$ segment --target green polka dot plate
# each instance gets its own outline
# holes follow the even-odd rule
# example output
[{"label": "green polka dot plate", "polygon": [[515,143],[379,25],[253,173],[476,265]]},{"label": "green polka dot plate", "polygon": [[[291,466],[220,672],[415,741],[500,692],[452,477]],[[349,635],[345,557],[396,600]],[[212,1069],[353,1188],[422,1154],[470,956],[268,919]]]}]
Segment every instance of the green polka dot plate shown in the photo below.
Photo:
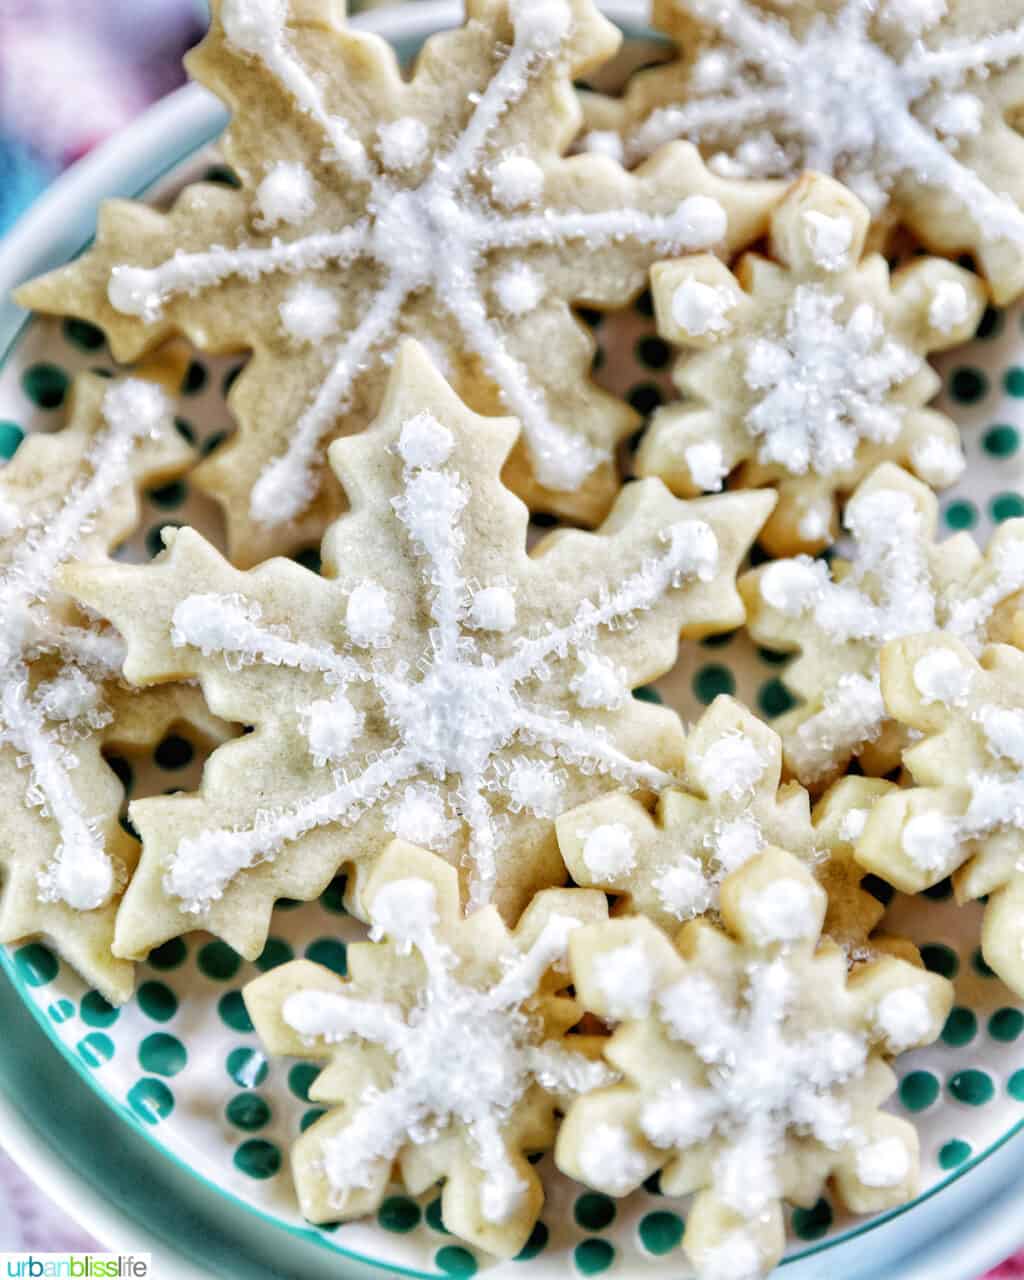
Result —
[{"label": "green polka dot plate", "polygon": [[[297,1213],[288,1167],[289,1145],[320,1113],[308,1098],[313,1073],[307,1065],[265,1058],[239,995],[247,980],[300,954],[344,974],[347,943],[364,932],[344,911],[338,881],[315,904],[279,903],[267,947],[252,965],[220,942],[199,934],[164,944],[140,969],[137,995],[125,1009],[113,1009],[36,940],[0,951],[0,961],[15,991],[75,1072],[113,1109],[153,1159],[152,1177],[172,1167],[201,1184],[226,1215],[256,1215],[287,1241],[302,1238],[302,1268],[288,1274],[353,1274],[372,1266],[402,1273],[468,1278],[489,1261],[454,1242],[441,1225],[437,1192],[413,1199],[394,1187],[372,1220],[316,1229]],[[956,982],[956,1003],[937,1046],[901,1059],[894,1110],[914,1118],[922,1139],[923,1194],[911,1206],[866,1222],[848,1219],[827,1199],[791,1214],[792,1245],[783,1269],[792,1277],[943,1276],[969,1276],[1016,1242],[997,1207],[1012,1188],[1024,1119],[1024,1007],[992,976],[977,951],[979,908],[956,909],[947,885],[915,900],[894,899],[886,926],[921,943],[927,966]],[[228,180],[210,144],[224,122],[221,108],[199,89],[188,89],[169,100],[59,186],[0,248],[0,290],[81,250],[93,230],[97,200],[105,194],[147,194],[160,201],[197,174]],[[970,529],[984,540],[996,523],[1024,513],[1024,326],[1020,307],[987,315],[977,341],[941,361],[944,407],[962,424],[968,464],[964,480],[941,500],[946,530]],[[544,1215],[519,1258],[492,1269],[492,1276],[621,1275],[679,1276],[686,1202],[663,1197],[655,1179],[623,1202],[577,1189],[544,1158],[540,1165],[549,1191]],[[58,427],[70,380],[78,370],[113,368],[101,333],[81,322],[28,321],[6,302],[0,312],[0,455],[10,458],[25,433]],[[735,693],[770,719],[789,708],[779,658],[737,635],[686,647],[674,671],[638,696],[662,700],[691,719],[720,692]],[[670,394],[669,353],[654,334],[649,299],[642,296],[629,313],[610,320],[587,314],[601,344],[599,379],[647,415]],[[208,452],[232,429],[224,398],[241,361],[196,357],[181,380],[179,430]],[[131,795],[194,787],[202,764],[193,744],[178,735],[161,741],[149,757],[114,762]],[[216,537],[215,513],[183,482],[147,494],[139,532],[123,553],[138,560],[153,554],[161,525],[191,522]],[[372,23],[409,54],[429,31],[458,21],[459,5],[427,3],[373,17]],[[627,1],[605,7],[634,29],[641,5]],[[933,1240],[953,1226],[953,1236],[938,1257]],[[315,549],[302,562],[317,568]]]}]

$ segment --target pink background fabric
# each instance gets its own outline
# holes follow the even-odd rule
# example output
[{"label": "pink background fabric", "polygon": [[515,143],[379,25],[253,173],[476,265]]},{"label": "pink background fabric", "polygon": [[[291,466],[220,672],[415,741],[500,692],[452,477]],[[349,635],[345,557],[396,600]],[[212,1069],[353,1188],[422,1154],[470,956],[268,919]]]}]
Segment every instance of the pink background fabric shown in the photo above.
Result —
[{"label": "pink background fabric", "polygon": [[[180,57],[202,32],[203,0],[0,0],[0,234],[61,170],[183,81]],[[0,1251],[83,1250],[96,1246],[0,1150]],[[1024,1250],[990,1273],[986,1280],[1024,1280]]]}]

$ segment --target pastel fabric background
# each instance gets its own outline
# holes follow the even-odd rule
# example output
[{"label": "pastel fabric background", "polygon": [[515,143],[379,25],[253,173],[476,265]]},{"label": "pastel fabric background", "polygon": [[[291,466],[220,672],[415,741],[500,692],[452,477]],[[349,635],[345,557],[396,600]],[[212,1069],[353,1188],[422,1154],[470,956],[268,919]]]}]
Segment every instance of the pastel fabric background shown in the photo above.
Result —
[{"label": "pastel fabric background", "polygon": [[[63,169],[183,81],[180,57],[202,35],[206,0],[0,0],[0,231],[1,235]],[[41,1194],[0,1150],[0,1251],[43,1250],[84,1250],[93,1243]],[[1024,1251],[991,1272],[987,1280],[1024,1279]],[[354,0],[351,9],[374,7],[394,0]]]}]

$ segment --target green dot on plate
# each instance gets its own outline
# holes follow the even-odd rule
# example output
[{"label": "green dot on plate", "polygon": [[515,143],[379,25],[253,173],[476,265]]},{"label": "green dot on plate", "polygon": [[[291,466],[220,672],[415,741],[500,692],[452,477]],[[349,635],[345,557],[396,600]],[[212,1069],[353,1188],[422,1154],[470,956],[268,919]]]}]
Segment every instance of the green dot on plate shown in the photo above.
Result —
[{"label": "green dot on plate", "polygon": [[74,1016],[75,1008],[72,1002],[66,999],[61,999],[50,1004],[47,1011],[50,1018],[57,1024],[61,1024],[67,1021]]},{"label": "green dot on plate", "polygon": [[643,1185],[645,1190],[652,1195],[659,1196],[663,1194],[661,1187],[661,1171],[657,1170],[644,1181]]},{"label": "green dot on plate", "polygon": [[638,413],[645,416],[651,413],[663,403],[663,395],[656,383],[643,383],[631,387],[627,395],[627,399],[632,408]]},{"label": "green dot on plate", "polygon": [[609,1196],[594,1192],[587,1192],[576,1199],[574,1207],[574,1216],[577,1223],[588,1230],[602,1230],[612,1223],[616,1215],[616,1207],[614,1201]]},{"label": "green dot on plate", "polygon": [[185,1047],[177,1037],[166,1033],[154,1033],[144,1038],[139,1047],[138,1060],[143,1070],[156,1075],[169,1077],[178,1074],[186,1065],[188,1056]]},{"label": "green dot on plate", "polygon": [[981,976],[987,978],[994,978],[997,976],[994,971],[985,960],[980,948],[974,951],[971,958],[972,969]]},{"label": "green dot on plate", "polygon": [[711,649],[718,649],[727,647],[732,644],[738,633],[735,631],[726,631],[718,634],[702,637],[699,642],[702,648]]},{"label": "green dot on plate", "polygon": [[981,339],[988,339],[996,337],[1002,331],[1004,320],[1004,313],[992,307],[986,307],[975,335]]},{"label": "green dot on plate", "polygon": [[757,655],[762,662],[771,666],[781,666],[786,664],[792,657],[792,653],[774,650],[761,646],[757,647]]},{"label": "green dot on plate", "polygon": [[957,1139],[952,1139],[943,1145],[938,1154],[938,1163],[943,1170],[950,1170],[964,1163],[972,1153],[972,1148],[967,1142]]},{"label": "green dot on plate", "polygon": [[221,1020],[224,1024],[233,1030],[244,1033],[251,1032],[254,1027],[245,1005],[241,991],[231,991],[222,996],[218,1002],[218,1013]]},{"label": "green dot on plate", "polygon": [[948,1090],[955,1099],[967,1105],[974,1106],[984,1105],[992,1099],[995,1093],[995,1089],[992,1079],[986,1072],[971,1068],[956,1073],[948,1080]]},{"label": "green dot on plate", "polygon": [[215,940],[203,945],[197,956],[197,963],[200,970],[206,977],[219,981],[229,981],[237,972],[241,964],[241,958],[228,944],[220,940]]},{"label": "green dot on plate", "polygon": [[190,444],[194,444],[196,439],[195,430],[191,423],[187,420],[177,415],[174,420],[176,429],[183,438]]},{"label": "green dot on plate", "polygon": [[928,943],[921,947],[920,952],[922,961],[928,970],[948,979],[955,977],[959,969],[959,959],[956,952],[947,945],[940,943]]},{"label": "green dot on plate", "polygon": [[294,951],[290,944],[283,939],[271,936],[267,941],[262,952],[255,962],[257,966],[261,971],[265,972],[289,961],[294,958]]},{"label": "green dot on plate", "polygon": [[478,1268],[477,1260],[468,1250],[458,1246],[444,1246],[435,1253],[434,1262],[441,1271],[460,1280],[466,1280],[475,1274]]},{"label": "green dot on plate", "polygon": [[218,163],[209,166],[204,173],[203,180],[208,182],[233,188],[239,188],[241,184],[240,179],[230,167],[222,163]]},{"label": "green dot on plate", "polygon": [[235,1167],[248,1176],[260,1180],[268,1179],[278,1172],[282,1163],[282,1156],[280,1150],[275,1144],[264,1139],[252,1139],[243,1143],[236,1149],[233,1160]]},{"label": "green dot on plate", "polygon": [[154,760],[161,769],[171,771],[183,768],[190,764],[194,756],[194,747],[188,740],[178,735],[171,734],[164,738],[157,746],[154,752]]},{"label": "green dot on plate", "polygon": [[998,1010],[991,1015],[988,1024],[988,1030],[991,1037],[1000,1042],[1011,1042],[1018,1039],[1024,1027],[1024,1014],[1018,1008],[1006,1007]]},{"label": "green dot on plate", "polygon": [[409,1232],[419,1225],[421,1214],[420,1206],[414,1201],[404,1196],[392,1196],[385,1199],[378,1208],[377,1221],[381,1227],[390,1232],[402,1234]]},{"label": "green dot on plate", "polygon": [[424,1214],[425,1221],[434,1230],[442,1234],[448,1235],[451,1234],[445,1226],[442,1217],[442,1199],[437,1197],[427,1205]]},{"label": "green dot on plate", "polygon": [[923,890],[923,896],[933,901],[945,901],[951,899],[954,891],[951,880],[947,877],[936,884]]},{"label": "green dot on plate", "polygon": [[796,704],[796,700],[781,679],[774,678],[761,684],[758,691],[757,698],[759,708],[766,717],[775,718],[792,709]]},{"label": "green dot on plate", "polygon": [[947,1044],[953,1047],[959,1047],[967,1044],[976,1037],[978,1026],[977,1018],[973,1011],[962,1006],[952,1008],[941,1033],[941,1038]]},{"label": "green dot on plate", "polygon": [[22,387],[29,400],[40,408],[51,410],[60,407],[64,402],[70,382],[68,374],[60,367],[45,361],[29,366],[22,374]]},{"label": "green dot on plate", "polygon": [[154,1125],[171,1114],[174,1107],[174,1097],[172,1091],[162,1081],[151,1078],[143,1078],[136,1083],[127,1094],[127,1101],[132,1110],[146,1123]]},{"label": "green dot on plate", "polygon": [[545,1223],[538,1221],[534,1226],[526,1243],[514,1260],[520,1262],[528,1261],[538,1256],[545,1248],[549,1239],[549,1230]]},{"label": "green dot on plate", "polygon": [[708,705],[720,694],[733,694],[735,690],[735,680],[729,668],[720,664],[709,664],[700,668],[693,677],[692,687],[695,695],[702,704]]},{"label": "green dot on plate", "polygon": [[574,1251],[574,1261],[577,1268],[583,1275],[591,1275],[600,1273],[608,1269],[614,1260],[614,1248],[608,1241],[594,1238],[585,1240],[578,1244]]},{"label": "green dot on plate", "polygon": [[226,1060],[226,1069],[231,1078],[241,1087],[248,1089],[256,1088],[266,1079],[269,1069],[267,1059],[261,1051],[240,1046],[229,1053]]},{"label": "green dot on plate", "polygon": [[228,1103],[225,1109],[225,1115],[231,1124],[245,1131],[253,1131],[267,1124],[271,1115],[271,1109],[267,1102],[258,1095],[246,1092],[235,1096]]},{"label": "green dot on plate", "polygon": [[655,705],[663,705],[663,698],[659,691],[653,686],[648,685],[639,687],[633,691],[633,697],[637,700]]},{"label": "green dot on plate", "polygon": [[326,1108],[316,1107],[306,1111],[301,1118],[300,1123],[300,1132],[304,1132],[320,1119],[326,1114]]},{"label": "green dot on plate", "polygon": [[1005,492],[994,496],[989,505],[989,510],[993,521],[999,523],[1006,520],[1018,518],[1024,515],[1024,496],[1018,493],[1010,492]]},{"label": "green dot on plate", "polygon": [[120,1010],[111,1005],[98,991],[91,990],[83,996],[80,1006],[80,1014],[83,1020],[87,1025],[95,1027],[107,1027],[116,1022],[120,1014]]},{"label": "green dot on plate", "polygon": [[638,1231],[641,1242],[648,1252],[657,1255],[663,1255],[676,1248],[682,1239],[684,1228],[683,1220],[677,1214],[666,1211],[656,1211],[646,1215],[639,1223]]},{"label": "green dot on plate", "polygon": [[64,320],[62,328],[65,339],[71,344],[86,352],[95,352],[103,346],[105,341],[103,333],[98,327],[86,321],[70,317]]},{"label": "green dot on plate", "polygon": [[656,336],[644,336],[639,339],[635,346],[635,356],[638,362],[645,367],[654,370],[664,370],[670,361],[672,353],[668,343]]},{"label": "green dot on plate", "polygon": [[155,980],[144,982],[138,989],[137,998],[139,1006],[146,1015],[155,1021],[166,1022],[174,1016],[178,1008],[178,999],[174,992],[165,984]]},{"label": "green dot on plate", "polygon": [[1016,398],[1024,397],[1024,369],[1019,366],[1014,366],[1007,370],[1004,379],[1004,386],[1007,394]]},{"label": "green dot on plate", "polygon": [[962,366],[954,370],[950,378],[950,393],[958,403],[968,405],[977,403],[988,393],[989,381],[984,371],[978,368]]},{"label": "green dot on plate", "polygon": [[208,376],[205,366],[199,361],[191,360],[182,379],[180,390],[183,395],[195,395],[202,391],[207,382]]},{"label": "green dot on plate", "polygon": [[179,937],[168,941],[150,952],[147,962],[152,967],[162,971],[170,970],[179,967],[187,957],[187,948],[185,942]]},{"label": "green dot on plate", "polygon": [[347,880],[346,876],[339,876],[334,879],[320,897],[320,903],[325,909],[334,914],[344,915],[348,913],[344,905],[344,897],[346,892]]},{"label": "green dot on plate", "polygon": [[213,433],[204,439],[200,447],[200,450],[203,457],[207,457],[218,449],[228,437],[229,433],[224,431],[221,431]]},{"label": "green dot on plate", "polygon": [[0,420],[0,458],[10,459],[15,453],[24,436],[24,431],[18,424],[9,420]]},{"label": "green dot on plate", "polygon": [[827,1200],[819,1199],[815,1205],[809,1209],[796,1208],[791,1216],[794,1233],[801,1239],[807,1241],[818,1239],[825,1235],[832,1223],[833,1217],[832,1210]]},{"label": "green dot on plate", "polygon": [[288,1076],[288,1083],[290,1091],[297,1097],[304,1101],[309,1101],[309,1089],[319,1073],[319,1068],[310,1063],[297,1063],[290,1070]]},{"label": "green dot on plate", "polygon": [[227,371],[222,380],[221,388],[223,397],[227,398],[230,393],[235,382],[242,371],[243,365],[237,365]]},{"label": "green dot on plate", "polygon": [[900,1099],[905,1108],[912,1112],[922,1111],[933,1104],[940,1092],[940,1083],[936,1076],[929,1071],[919,1070],[908,1073],[900,1083],[899,1090]]},{"label": "green dot on plate", "polygon": [[966,500],[957,500],[950,503],[945,509],[944,518],[949,528],[959,531],[973,528],[978,522],[978,511],[976,506],[973,502]]},{"label": "green dot on plate", "polygon": [[344,942],[329,938],[322,938],[316,940],[307,947],[305,953],[306,958],[329,969],[342,976],[347,975],[347,949]]},{"label": "green dot on plate", "polygon": [[80,1055],[88,1066],[95,1068],[110,1060],[114,1056],[115,1047],[111,1038],[102,1032],[91,1032],[78,1042],[78,1048]]},{"label": "green dot on plate", "polygon": [[46,985],[56,977],[59,969],[59,963],[53,952],[46,946],[40,943],[31,943],[19,948],[14,955],[14,962],[17,974],[28,986],[35,987]]},{"label": "green dot on plate", "polygon": [[1016,428],[1008,424],[995,424],[984,433],[983,440],[983,446],[986,452],[993,457],[1002,458],[1008,457],[1017,452],[1020,442],[1020,435]]},{"label": "green dot on plate", "polygon": [[1018,1101],[1024,1102],[1024,1068],[1013,1073],[1009,1078],[1007,1082],[1007,1091],[1009,1095]]},{"label": "green dot on plate", "polygon": [[308,547],[295,552],[292,556],[293,561],[315,574],[320,574],[322,567],[322,558],[319,549],[315,547]]},{"label": "green dot on plate", "polygon": [[177,480],[148,491],[149,500],[155,505],[164,509],[169,509],[179,506],[184,502],[187,495],[187,487],[183,481]]}]

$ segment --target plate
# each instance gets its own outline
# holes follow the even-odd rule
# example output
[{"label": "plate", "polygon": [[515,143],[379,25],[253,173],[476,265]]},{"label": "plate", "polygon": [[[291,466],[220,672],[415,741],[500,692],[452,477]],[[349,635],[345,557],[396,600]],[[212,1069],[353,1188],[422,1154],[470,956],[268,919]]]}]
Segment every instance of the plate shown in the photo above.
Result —
[{"label": "plate", "polygon": [[[311,1074],[307,1065],[265,1060],[245,1016],[239,990],[251,976],[300,953],[342,969],[346,942],[364,933],[341,909],[338,883],[319,902],[278,909],[267,948],[254,966],[243,962],[222,944],[200,934],[164,946],[140,970],[138,995],[124,1010],[112,1010],[38,941],[0,952],[0,962],[22,1000],[77,1073],[157,1155],[157,1164],[187,1177],[211,1203],[252,1216],[275,1236],[323,1251],[348,1273],[380,1266],[397,1273],[470,1277],[484,1261],[442,1233],[435,1193],[413,1201],[396,1187],[374,1220],[317,1230],[298,1217],[287,1167],[287,1147],[314,1112],[306,1097]],[[895,901],[887,924],[922,943],[927,964],[957,980],[957,1008],[939,1045],[900,1059],[896,1109],[913,1116],[922,1134],[924,1191],[914,1204],[865,1223],[842,1218],[827,1201],[792,1215],[794,1242],[784,1266],[792,1277],[819,1275],[824,1264],[836,1276],[916,1274],[916,1263],[897,1273],[894,1263],[956,1222],[955,1238],[929,1272],[929,1280],[972,1240],[972,1261],[947,1274],[967,1277],[987,1263],[994,1227],[976,1242],[972,1206],[988,1203],[990,1219],[1024,1120],[1024,1009],[983,966],[977,951],[978,908],[956,909],[943,889],[923,898]],[[97,201],[105,195],[149,193],[159,200],[199,173],[226,177],[207,147],[224,123],[224,111],[202,90],[191,87],[170,98],[55,188],[0,249],[0,290],[81,250],[92,232]],[[998,520],[1022,513],[1020,433],[1024,425],[1024,343],[1019,308],[988,316],[980,340],[941,362],[945,405],[963,425],[969,463],[965,481],[941,503],[946,529],[974,527],[983,539]],[[522,1259],[497,1266],[491,1276],[593,1274],[609,1271],[680,1276],[679,1242],[686,1205],[660,1196],[654,1185],[620,1203],[574,1188],[544,1160],[548,1194],[544,1220]],[[12,449],[23,430],[55,429],[68,379],[78,369],[111,367],[101,336],[87,326],[32,321],[7,304],[0,313],[0,448]],[[778,662],[739,637],[691,646],[654,693],[692,719],[717,692],[733,689],[767,715],[782,709]],[[635,308],[597,328],[606,355],[601,380],[647,411],[667,393],[668,349],[653,336],[649,309],[642,298]],[[182,387],[181,426],[208,450],[231,428],[223,392],[241,361],[196,358]],[[194,784],[200,763],[188,741],[163,742],[151,758],[125,762],[136,795]],[[458,5],[426,3],[371,15],[364,21],[411,54],[426,33],[459,20]],[[185,485],[150,493],[132,555],[148,555],[160,525],[186,521],[208,526],[210,514]],[[605,5],[613,17],[636,24],[639,5]]]}]

